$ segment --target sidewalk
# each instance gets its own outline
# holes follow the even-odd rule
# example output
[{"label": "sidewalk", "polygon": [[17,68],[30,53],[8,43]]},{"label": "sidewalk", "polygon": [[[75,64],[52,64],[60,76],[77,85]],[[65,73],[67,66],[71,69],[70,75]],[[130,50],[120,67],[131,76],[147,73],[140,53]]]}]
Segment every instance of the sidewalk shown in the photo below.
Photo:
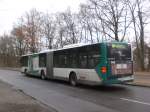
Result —
[{"label": "sidewalk", "polygon": [[127,84],[138,86],[150,87],[150,72],[137,72],[135,73],[134,74],[134,81],[130,83]]},{"label": "sidewalk", "polygon": [[26,95],[22,92],[13,88],[12,86],[5,83],[1,81],[0,82],[0,112],[52,112],[52,110],[50,108],[34,99],[31,97]]}]

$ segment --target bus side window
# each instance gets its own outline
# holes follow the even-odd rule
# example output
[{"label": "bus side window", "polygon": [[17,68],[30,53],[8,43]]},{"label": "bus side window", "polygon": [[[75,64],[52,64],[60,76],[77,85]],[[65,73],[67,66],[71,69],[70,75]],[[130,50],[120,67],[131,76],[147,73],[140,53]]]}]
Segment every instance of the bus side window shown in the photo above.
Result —
[{"label": "bus side window", "polygon": [[68,56],[66,51],[56,51],[58,52],[54,52],[54,67],[63,68],[67,68],[68,64]]},{"label": "bus side window", "polygon": [[72,54],[68,57],[70,58],[67,60],[69,64],[68,68],[69,67],[73,68],[77,68],[78,63],[77,65],[78,60],[77,62],[77,58],[76,54]]},{"label": "bus side window", "polygon": [[68,69],[69,67],[73,68],[77,68],[78,66],[78,59],[77,55],[78,55],[77,49],[70,49],[68,50],[68,54],[69,54],[67,59],[68,63]]},{"label": "bus side window", "polygon": [[85,54],[80,54],[79,59],[79,63],[81,64],[79,64],[81,68],[87,68],[87,55]]},{"label": "bus side window", "polygon": [[62,55],[64,54],[60,55],[59,56],[59,67],[64,68],[66,68],[67,64],[67,59],[66,55]]},{"label": "bus side window", "polygon": [[99,44],[94,44],[96,45],[89,46],[88,49],[88,68],[93,69],[96,67],[100,60],[100,49]]},{"label": "bus side window", "polygon": [[89,54],[88,57],[88,68],[95,68],[99,62],[100,58],[100,55],[98,54]]},{"label": "bus side window", "polygon": [[93,68],[94,66],[94,60],[92,55],[90,53],[88,56],[88,68]]},{"label": "bus side window", "polygon": [[87,68],[88,66],[87,67],[88,63],[88,59],[87,52],[87,47],[82,47],[78,49],[78,54],[79,56],[78,57],[79,61],[78,59],[79,64],[79,68]]},{"label": "bus side window", "polygon": [[54,60],[54,67],[59,67],[59,57],[58,53],[54,52],[54,58],[53,56]]},{"label": "bus side window", "polygon": [[40,54],[39,57],[39,67],[46,67],[46,54]]}]

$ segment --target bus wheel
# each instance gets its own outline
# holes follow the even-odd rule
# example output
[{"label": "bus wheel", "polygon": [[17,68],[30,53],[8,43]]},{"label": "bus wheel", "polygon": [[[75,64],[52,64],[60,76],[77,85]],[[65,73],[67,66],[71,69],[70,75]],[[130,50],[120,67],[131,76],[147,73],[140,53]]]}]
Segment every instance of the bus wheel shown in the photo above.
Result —
[{"label": "bus wheel", "polygon": [[46,78],[44,71],[42,69],[41,74],[41,79],[43,80],[47,79]]},{"label": "bus wheel", "polygon": [[71,73],[69,77],[69,81],[72,86],[77,86],[77,78],[75,73]]}]

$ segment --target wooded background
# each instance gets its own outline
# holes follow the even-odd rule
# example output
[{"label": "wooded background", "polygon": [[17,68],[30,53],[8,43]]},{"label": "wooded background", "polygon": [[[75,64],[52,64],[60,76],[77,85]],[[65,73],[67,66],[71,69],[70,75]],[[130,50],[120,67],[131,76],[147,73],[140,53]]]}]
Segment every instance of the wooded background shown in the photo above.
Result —
[{"label": "wooded background", "polygon": [[109,41],[113,40],[120,41],[126,41],[132,43],[133,47],[134,60],[134,64],[135,70],[142,70],[140,71],[150,70],[150,38],[148,34],[148,29],[150,13],[150,0],[87,0],[86,4],[80,4],[80,8],[78,13],[73,13],[69,8],[64,12],[59,12],[54,14],[41,12],[35,9],[31,9],[29,12],[25,12],[15,23],[12,30],[9,34],[4,33],[4,34],[0,36],[0,66],[15,67],[19,67],[19,57],[24,54],[38,52],[42,50],[47,49],[60,48],[66,45],[78,43],[95,43],[105,41]]}]

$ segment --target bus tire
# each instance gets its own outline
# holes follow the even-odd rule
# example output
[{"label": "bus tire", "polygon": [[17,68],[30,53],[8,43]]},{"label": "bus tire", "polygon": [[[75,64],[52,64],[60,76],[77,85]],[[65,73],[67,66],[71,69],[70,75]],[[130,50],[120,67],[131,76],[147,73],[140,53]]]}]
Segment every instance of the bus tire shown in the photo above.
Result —
[{"label": "bus tire", "polygon": [[69,81],[72,86],[77,86],[77,77],[75,73],[73,71],[71,74],[70,72]]},{"label": "bus tire", "polygon": [[44,71],[42,69],[41,74],[41,79],[43,80],[47,79],[46,78]]}]

